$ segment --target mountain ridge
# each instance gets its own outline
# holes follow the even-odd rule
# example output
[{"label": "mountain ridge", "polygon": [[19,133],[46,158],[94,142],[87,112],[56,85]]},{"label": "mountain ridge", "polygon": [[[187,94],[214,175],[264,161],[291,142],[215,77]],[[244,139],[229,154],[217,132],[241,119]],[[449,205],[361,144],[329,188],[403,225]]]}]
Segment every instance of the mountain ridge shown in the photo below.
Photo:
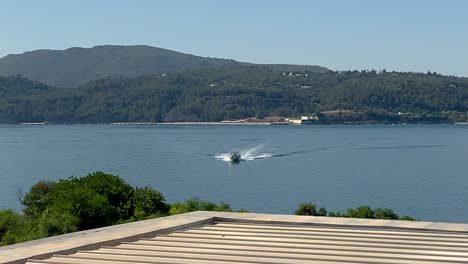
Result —
[{"label": "mountain ridge", "polygon": [[149,74],[157,74],[177,72],[188,70],[213,69],[224,66],[255,65],[262,65],[276,70],[295,71],[300,71],[304,70],[318,72],[329,71],[325,67],[310,65],[266,64],[259,64],[240,62],[230,59],[204,57],[146,45],[100,45],[89,48],[77,47],[71,47],[64,50],[40,49],[19,54],[10,54],[0,58],[0,76],[21,75],[35,81],[39,81],[49,85],[65,88],[74,88],[91,81],[109,77],[134,77]]}]

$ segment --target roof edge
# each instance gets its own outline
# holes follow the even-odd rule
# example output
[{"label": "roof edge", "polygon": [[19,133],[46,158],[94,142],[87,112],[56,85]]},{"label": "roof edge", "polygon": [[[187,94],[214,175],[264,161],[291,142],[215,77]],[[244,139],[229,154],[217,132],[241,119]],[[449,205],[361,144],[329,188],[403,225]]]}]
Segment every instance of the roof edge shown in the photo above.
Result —
[{"label": "roof edge", "polygon": [[288,215],[276,214],[242,213],[218,212],[214,217],[215,221],[247,223],[270,224],[293,225],[307,225],[345,227],[374,228],[385,229],[415,230],[435,232],[445,232],[468,233],[468,224],[458,223],[433,222],[421,221],[392,220],[382,219],[367,219],[359,218],[337,217],[311,216]]},{"label": "roof edge", "polygon": [[420,230],[434,232],[468,233],[468,224],[393,220],[366,219],[331,217],[304,216],[271,214],[247,213],[222,212],[197,211],[178,215],[165,217],[94,229],[46,238],[4,247],[0,247],[0,263],[6,263],[15,264],[24,263],[29,259],[45,259],[57,254],[69,254],[79,250],[92,250],[104,246],[113,246],[125,241],[130,242],[143,238],[172,232],[203,225],[216,223],[216,221],[245,223],[293,225],[348,227],[411,230]]},{"label": "roof edge", "polygon": [[17,264],[24,263],[29,259],[44,259],[52,257],[55,254],[70,254],[80,250],[91,250],[96,249],[102,246],[111,246],[116,245],[124,241],[135,241],[141,238],[154,236],[160,234],[164,234],[205,224],[210,224],[214,222],[214,216],[210,213],[191,212],[184,214],[153,219],[106,227],[76,232],[12,245],[3,247],[0,247],[0,263]]}]

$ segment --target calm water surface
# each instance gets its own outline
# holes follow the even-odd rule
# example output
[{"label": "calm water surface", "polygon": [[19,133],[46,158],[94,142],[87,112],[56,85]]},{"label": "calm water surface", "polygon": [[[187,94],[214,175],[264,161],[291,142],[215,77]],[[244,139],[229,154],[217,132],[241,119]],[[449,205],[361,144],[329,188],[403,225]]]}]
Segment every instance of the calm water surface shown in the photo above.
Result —
[{"label": "calm water surface", "polygon": [[[57,125],[53,126],[0,126],[0,209],[11,208],[21,210],[17,195],[39,180],[54,180],[71,176],[79,176],[98,170],[118,174],[131,184],[142,186],[148,185],[156,188],[164,193],[168,201],[172,202],[194,197],[220,202],[229,202],[235,209],[244,208],[256,212],[279,213],[293,213],[300,202],[311,201],[335,211],[366,204],[375,207],[394,208],[398,214],[407,214],[423,220],[468,223],[468,126],[456,125],[343,126],[185,126],[179,125],[137,126]],[[233,150],[239,151],[252,160],[234,164],[218,159],[222,154]]]}]

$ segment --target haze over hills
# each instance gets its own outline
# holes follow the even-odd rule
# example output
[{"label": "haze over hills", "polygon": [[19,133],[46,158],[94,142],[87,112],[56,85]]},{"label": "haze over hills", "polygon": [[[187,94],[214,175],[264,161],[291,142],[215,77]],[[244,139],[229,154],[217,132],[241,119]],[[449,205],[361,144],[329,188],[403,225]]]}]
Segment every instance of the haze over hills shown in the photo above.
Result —
[{"label": "haze over hills", "polygon": [[[142,45],[128,46],[105,45],[89,48],[71,48],[64,50],[37,50],[15,55],[8,55],[0,59],[0,76],[21,75],[35,81],[39,81],[54,86],[68,88],[73,88],[94,80],[110,77],[134,77],[147,74],[181,72],[187,70],[211,69],[226,66],[252,65],[254,64],[239,62],[232,60],[196,56],[160,48]],[[315,72],[323,72],[329,70],[321,66],[272,64],[266,66],[276,70],[287,71],[300,71],[305,70]]]}]

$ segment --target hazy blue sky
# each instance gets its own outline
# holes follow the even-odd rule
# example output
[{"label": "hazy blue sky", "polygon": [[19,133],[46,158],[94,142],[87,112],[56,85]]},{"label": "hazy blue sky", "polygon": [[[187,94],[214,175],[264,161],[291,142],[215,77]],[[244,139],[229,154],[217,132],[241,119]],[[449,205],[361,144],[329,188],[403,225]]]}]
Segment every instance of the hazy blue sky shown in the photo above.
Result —
[{"label": "hazy blue sky", "polygon": [[317,0],[231,0],[168,0],[162,1],[126,0],[1,0],[0,5],[0,57],[10,53],[19,53],[40,48],[61,49],[75,46],[88,47],[104,44],[146,44],[203,56],[231,58],[241,61],[264,63],[318,64],[334,69],[380,69],[410,71],[436,71],[441,73],[468,76],[468,1],[460,0],[395,0],[389,1],[367,0]]}]

